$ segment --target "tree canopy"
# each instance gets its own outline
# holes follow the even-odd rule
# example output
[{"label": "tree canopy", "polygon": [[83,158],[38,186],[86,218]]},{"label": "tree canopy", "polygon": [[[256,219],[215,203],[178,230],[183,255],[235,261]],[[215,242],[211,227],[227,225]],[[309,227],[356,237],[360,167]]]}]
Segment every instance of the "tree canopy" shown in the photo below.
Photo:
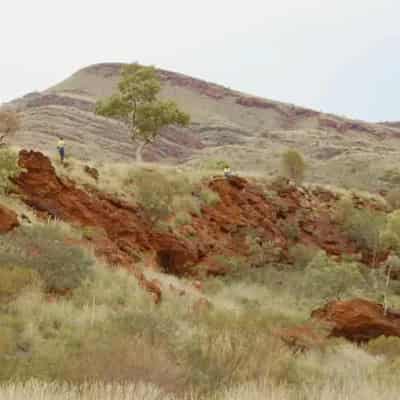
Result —
[{"label": "tree canopy", "polygon": [[138,64],[131,64],[123,68],[120,81],[118,87],[118,92],[107,98],[97,102],[96,107],[96,114],[121,120],[127,123],[133,139],[140,139],[145,142],[149,142],[153,141],[163,127],[170,125],[188,126],[190,120],[190,116],[179,109],[175,102],[171,101],[162,101],[157,97],[161,89],[161,84],[155,68],[151,66],[142,66]]}]

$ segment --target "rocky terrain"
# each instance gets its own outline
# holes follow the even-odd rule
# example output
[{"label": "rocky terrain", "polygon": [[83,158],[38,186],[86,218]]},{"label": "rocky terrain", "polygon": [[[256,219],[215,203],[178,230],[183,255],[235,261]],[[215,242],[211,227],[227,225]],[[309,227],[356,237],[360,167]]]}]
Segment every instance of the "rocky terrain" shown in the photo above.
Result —
[{"label": "rocky terrain", "polygon": [[[326,399],[325,393],[338,394],[336,380],[341,381],[340,394],[358,400],[360,384],[376,397],[385,381],[384,397],[393,400],[398,392],[398,356],[400,336],[400,261],[395,254],[400,242],[399,215],[383,197],[351,191],[328,189],[321,185],[295,185],[286,179],[271,180],[254,177],[226,179],[217,174],[197,175],[198,171],[149,165],[125,166],[122,176],[105,167],[94,168],[93,164],[70,159],[66,165],[54,164],[41,151],[21,150],[16,158],[19,173],[13,174],[11,191],[0,195],[0,326],[0,354],[3,358],[0,368],[0,392],[6,390],[16,376],[38,385],[51,380],[53,387],[43,386],[43,392],[59,390],[58,383],[71,382],[67,389],[74,391],[82,383],[87,391],[100,390],[90,398],[104,398],[104,388],[119,400],[130,384],[139,385],[149,399],[183,400],[189,392],[195,400],[202,400],[231,391],[236,394],[221,398],[247,399],[252,389],[260,399],[278,391],[280,400]],[[162,190],[174,189],[167,212],[156,224],[151,217],[154,211],[140,196],[141,185],[149,183],[140,176],[160,178],[160,173],[170,183]],[[18,392],[27,387],[16,382]],[[267,378],[270,387],[259,386]],[[162,202],[162,192],[155,202]],[[381,241],[375,243],[376,231]],[[258,385],[249,390],[250,382]]]},{"label": "rocky terrain", "polygon": [[[192,124],[186,129],[168,128],[156,143],[144,149],[143,158],[148,161],[160,161],[173,164],[187,162],[193,165],[201,165],[211,159],[229,159],[236,170],[246,173],[275,174],[279,168],[279,155],[289,147],[297,148],[304,154],[309,162],[309,180],[326,183],[331,182],[346,185],[370,186],[369,180],[376,180],[399,158],[400,128],[397,124],[375,124],[347,119],[287,104],[251,96],[217,85],[172,72],[160,70],[159,74],[163,83],[162,97],[173,99],[192,116]],[[23,118],[23,128],[14,139],[13,143],[23,148],[54,152],[55,135],[63,135],[67,141],[70,155],[83,160],[112,161],[134,161],[136,153],[137,144],[131,142],[124,126],[117,122],[93,115],[94,105],[97,99],[111,95],[116,88],[122,64],[99,64],[82,69],[61,83],[41,93],[32,93],[10,104],[21,111]],[[373,163],[375,168],[368,168]]]},{"label": "rocky terrain", "polygon": [[[399,193],[395,189],[400,180],[398,165],[400,128],[397,123],[370,124],[258,98],[172,72],[160,71],[164,97],[173,99],[193,117],[188,129],[165,129],[157,143],[144,149],[144,160],[157,163],[135,163],[137,144],[130,142],[123,124],[93,114],[95,101],[114,92],[122,64],[104,64],[87,67],[53,88],[15,100],[11,105],[21,112],[22,128],[12,140],[15,147],[1,149],[0,206],[0,394],[42,388],[43,393],[77,393],[88,398],[139,398],[179,400],[274,398],[281,400],[397,399],[400,352],[400,230]],[[281,153],[290,146],[304,153],[307,163],[306,183],[297,184],[279,175]],[[57,134],[66,137],[68,156],[66,164],[51,159]],[[237,174],[226,179],[215,166],[217,160],[228,160]],[[370,189],[381,193],[369,193],[357,189]]]}]

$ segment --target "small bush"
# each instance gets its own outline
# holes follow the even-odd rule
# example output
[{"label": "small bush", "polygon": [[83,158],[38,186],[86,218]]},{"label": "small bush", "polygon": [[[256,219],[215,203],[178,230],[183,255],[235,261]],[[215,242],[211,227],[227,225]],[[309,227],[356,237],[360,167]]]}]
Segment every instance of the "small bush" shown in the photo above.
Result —
[{"label": "small bush", "polygon": [[283,172],[289,179],[293,180],[296,184],[300,184],[303,182],[305,173],[306,165],[302,156],[298,151],[291,149],[283,154],[282,163]]},{"label": "small bush", "polygon": [[221,200],[219,195],[215,192],[212,190],[208,188],[202,188],[200,192],[199,193],[199,197],[203,205],[211,207],[217,205]]},{"label": "small bush", "polygon": [[82,280],[86,278],[93,261],[81,248],[73,245],[67,244],[67,239],[54,223],[53,224],[39,225],[21,227],[14,231],[0,238],[0,266],[9,268],[17,265],[37,272],[43,280],[47,290],[54,291],[61,291],[73,289],[79,286]]},{"label": "small bush", "polygon": [[183,225],[187,225],[191,223],[192,222],[192,218],[191,215],[184,211],[181,211],[177,213],[175,217],[175,222],[178,226]]},{"label": "small bush", "polygon": [[289,256],[291,260],[297,267],[302,269],[306,267],[313,259],[319,251],[317,247],[310,245],[309,246],[299,243],[289,248]]},{"label": "small bush", "polygon": [[375,212],[367,209],[355,210],[351,215],[344,223],[344,228],[351,239],[355,241],[359,247],[363,250],[376,255],[381,251],[385,251],[384,244],[381,240],[381,232],[384,230],[386,222],[386,218],[384,214]]},{"label": "small bush", "polygon": [[333,298],[339,298],[354,295],[368,289],[368,285],[366,280],[360,270],[358,264],[354,263],[338,263],[330,259],[324,252],[319,252],[307,266],[304,271],[304,278],[301,284],[302,289],[305,296],[314,296],[324,302]]},{"label": "small bush", "polygon": [[142,206],[147,213],[150,219],[154,224],[161,219],[166,217],[170,214],[172,202],[175,193],[174,188],[164,174],[155,170],[141,169],[130,174],[130,178],[135,186],[135,193],[137,202]]},{"label": "small bush", "polygon": [[0,193],[5,194],[9,193],[13,189],[13,185],[10,179],[14,178],[20,174],[21,170],[18,166],[18,157],[16,153],[7,149],[1,149],[0,152]]},{"label": "small bush", "polygon": [[172,209],[177,213],[183,213],[192,214],[197,216],[201,216],[201,211],[199,203],[197,199],[190,195],[184,195],[180,196],[174,196],[173,200],[172,201]]},{"label": "small bush", "polygon": [[354,208],[352,199],[348,196],[343,196],[337,203],[334,212],[334,220],[338,223],[342,225],[343,224],[350,219],[354,212]]},{"label": "small bush", "polygon": [[224,168],[229,167],[229,163],[227,161],[220,159],[208,159],[202,163],[202,169],[211,170],[221,170],[221,172]]}]

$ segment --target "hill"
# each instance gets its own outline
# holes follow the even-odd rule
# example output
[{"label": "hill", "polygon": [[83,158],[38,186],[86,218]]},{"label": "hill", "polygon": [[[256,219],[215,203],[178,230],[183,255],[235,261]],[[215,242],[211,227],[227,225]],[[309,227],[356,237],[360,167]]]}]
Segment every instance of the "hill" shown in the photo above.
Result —
[{"label": "hill", "polygon": [[[308,179],[312,181],[368,188],[378,183],[400,156],[400,127],[396,125],[371,124],[252,96],[214,84],[169,71],[158,70],[163,83],[162,97],[173,99],[192,116],[192,125],[185,129],[166,128],[158,141],[144,150],[144,160],[174,164],[187,162],[196,167],[215,159],[229,159],[234,169],[243,173],[276,175],[279,166],[280,154],[288,147],[298,148],[306,157],[310,166]],[[130,142],[124,126],[117,122],[93,115],[95,100],[113,93],[118,81],[122,64],[96,64],[80,70],[61,83],[40,93],[32,93],[10,103],[21,111],[23,118],[23,128],[13,142],[20,146],[49,152],[54,150],[55,135],[60,134],[66,138],[70,154],[83,160],[128,162],[135,159],[137,145]]]}]

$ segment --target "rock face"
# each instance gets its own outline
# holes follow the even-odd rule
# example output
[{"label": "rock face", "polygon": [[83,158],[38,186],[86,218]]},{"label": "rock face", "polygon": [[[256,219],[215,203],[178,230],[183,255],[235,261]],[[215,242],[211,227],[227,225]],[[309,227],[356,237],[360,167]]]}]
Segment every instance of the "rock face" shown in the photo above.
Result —
[{"label": "rock face", "polygon": [[179,234],[163,233],[155,230],[140,207],[95,190],[78,188],[73,181],[58,178],[49,159],[41,153],[32,151],[20,151],[19,163],[24,171],[14,180],[25,203],[45,217],[56,218],[86,228],[92,228],[101,233],[89,238],[98,255],[106,258],[109,263],[134,266],[140,255],[147,254],[149,261],[169,273],[177,275],[196,275],[198,264],[209,274],[218,275],[226,273],[226,265],[221,264],[216,256],[242,256],[248,259],[252,251],[247,240],[249,234],[257,237],[260,244],[271,243],[279,252],[278,257],[285,258],[288,252],[289,235],[295,226],[298,243],[311,244],[323,249],[329,254],[357,253],[357,248],[343,234],[339,226],[329,218],[336,198],[332,193],[321,191],[309,191],[286,184],[282,187],[270,187],[277,193],[269,199],[264,193],[263,188],[242,178],[226,179],[222,177],[212,179],[208,184],[209,188],[219,195],[220,200],[217,204],[203,207],[201,215],[193,214],[190,225],[182,225]]},{"label": "rock face", "polygon": [[[231,179],[217,178],[209,182],[209,188],[218,194],[221,201],[214,206],[204,207],[200,216],[192,215],[190,241],[170,234],[155,232],[139,207],[121,201],[103,193],[93,191],[89,193],[76,187],[74,182],[59,179],[48,158],[37,152],[21,151],[19,164],[25,171],[14,181],[24,197],[26,203],[40,213],[86,227],[95,227],[105,232],[107,240],[98,246],[112,263],[132,263],[135,259],[135,252],[152,251],[164,269],[179,275],[187,272],[185,266],[207,261],[214,255],[248,255],[248,249],[245,243],[246,233],[250,230],[255,231],[263,242],[270,241],[284,252],[288,245],[287,227],[296,224],[298,228],[298,241],[307,244],[314,244],[331,254],[354,253],[358,250],[343,235],[340,229],[330,218],[330,211],[336,198],[328,192],[308,192],[289,185],[282,188],[272,188],[277,191],[278,199],[270,199],[265,196],[262,189],[247,180],[237,177]],[[214,273],[219,273],[218,267],[213,265]]]},{"label": "rock face", "polygon": [[64,182],[58,178],[48,158],[37,152],[20,151],[19,165],[26,170],[14,181],[24,196],[24,201],[35,210],[48,216],[61,219],[80,226],[97,228],[106,233],[103,237],[93,239],[99,255],[104,255],[111,264],[134,264],[136,251],[170,251],[180,255],[180,260],[183,265],[187,262],[196,258],[192,248],[171,235],[153,232],[138,208],[108,197],[100,193],[88,193],[78,188],[71,182]]},{"label": "rock face", "polygon": [[355,299],[348,301],[334,301],[329,303],[321,309],[313,311],[312,316],[315,319],[332,325],[331,336],[342,337],[354,342],[365,342],[383,335],[386,336],[396,336],[400,337],[400,312],[389,310],[385,316],[383,306],[363,299]]},{"label": "rock face", "polygon": [[6,233],[19,226],[19,224],[17,216],[13,211],[9,210],[4,207],[0,206],[0,234],[2,234]]}]

